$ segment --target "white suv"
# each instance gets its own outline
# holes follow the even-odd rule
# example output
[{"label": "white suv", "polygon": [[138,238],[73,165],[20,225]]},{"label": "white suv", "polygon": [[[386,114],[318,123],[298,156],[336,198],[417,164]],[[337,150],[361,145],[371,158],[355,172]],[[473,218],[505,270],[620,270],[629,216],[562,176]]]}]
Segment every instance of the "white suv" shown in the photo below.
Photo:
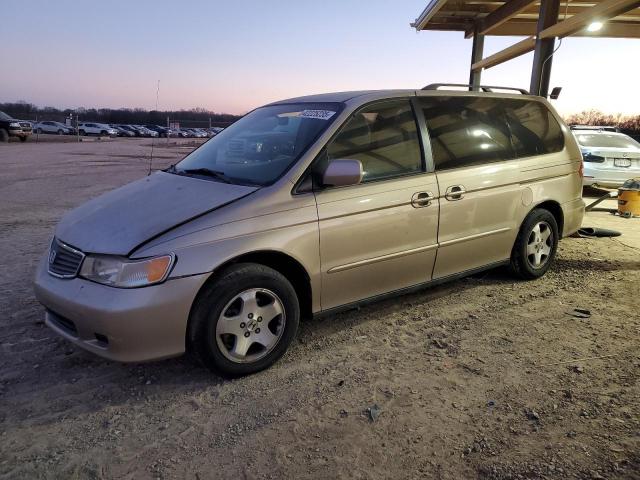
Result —
[{"label": "white suv", "polygon": [[117,130],[105,124],[95,123],[80,123],[78,126],[78,130],[80,135],[100,135],[117,136]]},{"label": "white suv", "polygon": [[37,123],[33,126],[33,130],[40,134],[45,133],[51,133],[60,135],[69,134],[73,134],[73,129],[70,127],[60,122],[52,121],[45,121]]}]

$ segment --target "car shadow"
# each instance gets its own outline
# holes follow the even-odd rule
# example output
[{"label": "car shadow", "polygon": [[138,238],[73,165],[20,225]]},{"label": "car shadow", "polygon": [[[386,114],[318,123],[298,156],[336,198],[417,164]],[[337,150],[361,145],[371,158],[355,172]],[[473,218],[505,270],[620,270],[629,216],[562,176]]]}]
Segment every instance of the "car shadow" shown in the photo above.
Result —
[{"label": "car shadow", "polygon": [[564,270],[593,270],[601,272],[607,272],[631,270],[640,270],[640,261],[614,260],[609,260],[589,258],[579,259],[570,259],[556,258],[553,269],[555,271],[561,272]]},{"label": "car shadow", "polygon": [[608,194],[616,189],[606,189],[601,187],[589,186],[583,186],[583,197],[588,198],[598,198]]}]

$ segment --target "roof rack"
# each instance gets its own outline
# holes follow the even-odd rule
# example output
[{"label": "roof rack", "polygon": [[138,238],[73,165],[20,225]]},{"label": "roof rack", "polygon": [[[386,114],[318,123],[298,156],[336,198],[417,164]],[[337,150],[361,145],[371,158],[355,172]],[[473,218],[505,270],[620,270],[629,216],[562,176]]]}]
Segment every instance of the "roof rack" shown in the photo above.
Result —
[{"label": "roof rack", "polygon": [[[492,86],[481,85],[476,88],[478,88],[485,92],[493,92],[494,89],[516,91],[524,95],[531,95],[528,91],[524,89],[512,87]],[[470,84],[465,84],[433,83],[435,84],[430,84],[422,88],[422,90],[437,90],[441,87],[461,87],[471,89],[474,87]]]},{"label": "roof rack", "polygon": [[570,129],[573,130],[583,130],[606,131],[619,133],[620,129],[618,127],[612,126],[596,126],[584,125],[580,125],[572,124],[574,125],[570,125]]}]

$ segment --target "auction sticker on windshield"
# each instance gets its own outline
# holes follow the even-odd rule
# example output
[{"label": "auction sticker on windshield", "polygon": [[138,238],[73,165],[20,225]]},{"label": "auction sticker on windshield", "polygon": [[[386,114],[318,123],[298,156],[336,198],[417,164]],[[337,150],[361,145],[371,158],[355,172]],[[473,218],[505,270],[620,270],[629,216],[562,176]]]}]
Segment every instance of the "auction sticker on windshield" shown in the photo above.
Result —
[{"label": "auction sticker on windshield", "polygon": [[299,115],[300,118],[311,118],[324,120],[328,120],[337,112],[326,110],[303,110]]}]

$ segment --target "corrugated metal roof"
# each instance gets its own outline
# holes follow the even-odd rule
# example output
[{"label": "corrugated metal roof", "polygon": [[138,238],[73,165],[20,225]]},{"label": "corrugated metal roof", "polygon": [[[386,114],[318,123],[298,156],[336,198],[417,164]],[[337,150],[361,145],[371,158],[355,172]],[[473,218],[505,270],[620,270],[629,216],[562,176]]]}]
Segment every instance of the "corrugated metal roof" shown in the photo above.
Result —
[{"label": "corrugated metal roof", "polygon": [[[463,31],[468,38],[473,35],[474,29],[478,28],[480,32],[488,35],[535,36],[540,5],[540,1],[522,0],[497,1],[491,0],[432,0],[411,26],[418,30]],[[584,28],[572,33],[573,36],[640,38],[640,2],[631,5],[631,9],[603,23],[603,27],[599,31],[591,32]],[[561,21],[603,4],[608,0],[595,0],[577,1],[561,1],[559,19]],[[594,21],[599,20],[594,13]],[[499,21],[496,25],[495,20]]]}]

